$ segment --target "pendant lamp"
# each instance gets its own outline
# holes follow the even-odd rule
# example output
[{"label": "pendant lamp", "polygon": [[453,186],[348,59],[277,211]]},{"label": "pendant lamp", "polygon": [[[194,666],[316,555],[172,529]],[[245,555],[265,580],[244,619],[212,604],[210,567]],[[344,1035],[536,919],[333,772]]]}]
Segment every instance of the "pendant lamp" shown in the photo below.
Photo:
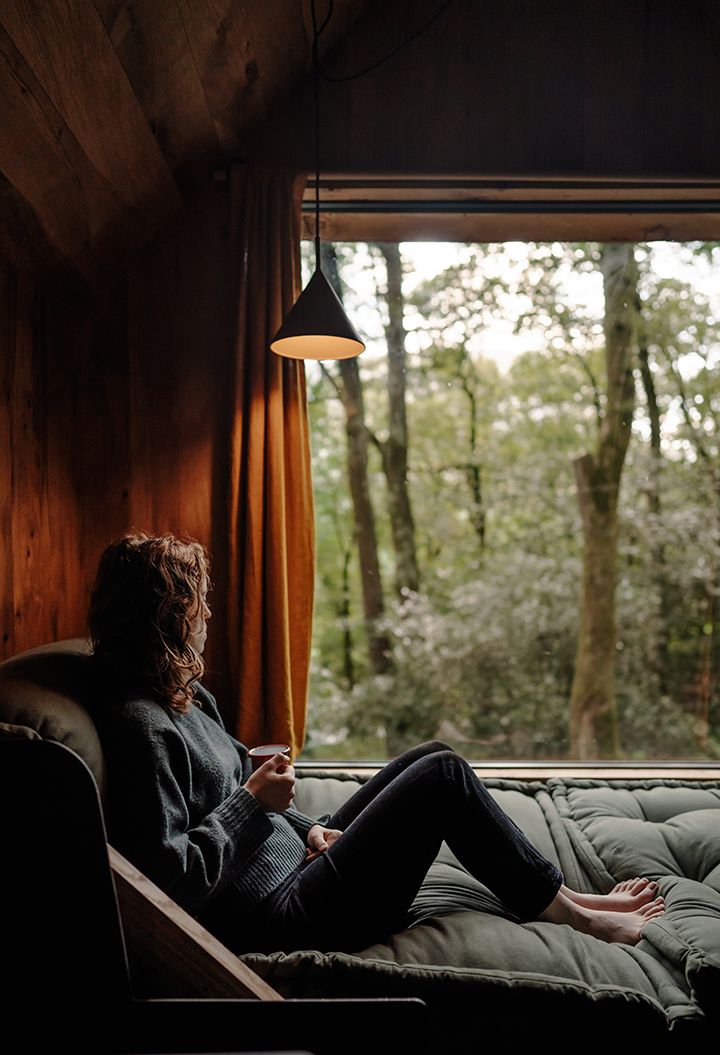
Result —
[{"label": "pendant lamp", "polygon": [[328,18],[318,32],[315,9],[315,0],[311,0],[313,27],[313,53],[315,118],[315,272],[291,309],[270,345],[273,352],[281,356],[294,359],[335,360],[352,358],[364,351],[365,345],[346,315],[341,302],[322,270],[321,263],[319,224],[320,214],[319,165],[319,36],[327,24]]}]

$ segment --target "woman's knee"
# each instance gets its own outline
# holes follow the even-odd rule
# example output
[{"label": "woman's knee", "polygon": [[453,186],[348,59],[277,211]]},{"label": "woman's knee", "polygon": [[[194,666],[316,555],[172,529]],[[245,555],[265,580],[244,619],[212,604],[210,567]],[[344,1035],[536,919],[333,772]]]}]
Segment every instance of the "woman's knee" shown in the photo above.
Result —
[{"label": "woman's knee", "polygon": [[465,764],[464,760],[453,750],[445,746],[438,746],[437,750],[425,752],[422,756],[418,757],[414,760],[414,769],[418,772],[422,772],[430,776],[432,780],[441,784],[446,783],[448,777],[454,776],[460,772]]},{"label": "woman's knee", "polygon": [[447,744],[438,740],[433,740],[431,741],[423,742],[418,746],[417,750],[423,754],[430,754],[440,752],[454,752],[452,748]]}]

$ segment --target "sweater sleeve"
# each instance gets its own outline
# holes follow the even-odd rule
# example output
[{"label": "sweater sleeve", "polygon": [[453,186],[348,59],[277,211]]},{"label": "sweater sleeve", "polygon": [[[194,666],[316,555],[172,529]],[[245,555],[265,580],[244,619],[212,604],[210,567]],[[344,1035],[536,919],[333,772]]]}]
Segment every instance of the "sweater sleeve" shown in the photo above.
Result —
[{"label": "sweater sleeve", "polygon": [[304,842],[307,842],[307,836],[311,827],[319,822],[299,812],[291,805],[282,815],[289,823],[296,832],[300,835]]},{"label": "sweater sleeve", "polygon": [[[318,822],[300,812],[293,807],[289,807],[282,815],[301,838],[306,842],[310,828]],[[198,685],[197,694],[202,704],[203,709],[224,729],[224,725],[214,696],[203,685]],[[247,747],[228,733],[228,737],[236,747],[243,769],[243,783],[246,782],[252,771],[248,755]],[[323,820],[329,819],[329,814]]]},{"label": "sweater sleeve", "polygon": [[124,763],[114,766],[112,796],[121,850],[152,880],[191,913],[197,912],[211,896],[223,888],[273,831],[272,822],[252,794],[241,785],[204,817],[191,821],[188,811],[192,774],[188,753],[181,736],[170,727],[148,731],[132,730],[130,743],[123,744]]}]

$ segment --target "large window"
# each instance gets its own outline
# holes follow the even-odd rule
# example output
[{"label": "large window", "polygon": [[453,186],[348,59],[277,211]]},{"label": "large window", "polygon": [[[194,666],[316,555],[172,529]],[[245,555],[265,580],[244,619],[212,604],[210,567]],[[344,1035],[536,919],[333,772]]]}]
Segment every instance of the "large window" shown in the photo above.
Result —
[{"label": "large window", "polygon": [[473,244],[405,242],[325,246],[324,266],[369,346],[356,362],[308,365],[317,525],[317,590],[307,758],[385,758],[420,740],[439,736],[473,759],[612,757],[629,758],[720,758],[720,285],[720,254],[713,243],[522,243]]}]

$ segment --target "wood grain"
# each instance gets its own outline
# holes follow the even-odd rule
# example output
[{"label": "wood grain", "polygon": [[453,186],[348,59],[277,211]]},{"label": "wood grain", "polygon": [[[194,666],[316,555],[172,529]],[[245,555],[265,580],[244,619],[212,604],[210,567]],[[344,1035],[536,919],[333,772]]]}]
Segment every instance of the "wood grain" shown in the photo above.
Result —
[{"label": "wood grain", "polygon": [[15,650],[14,558],[12,547],[14,470],[13,465],[13,408],[16,330],[17,282],[15,269],[8,263],[0,258],[0,538],[2,542],[2,557],[0,564],[0,656],[12,655]]},{"label": "wood grain", "polygon": [[107,847],[118,896],[123,926],[130,956],[140,963],[144,975],[152,977],[160,991],[135,995],[166,995],[190,997],[251,998],[267,1001],[282,1000],[281,996],[141,873],[113,848]]},{"label": "wood grain", "polygon": [[[620,176],[656,175],[717,176],[720,159],[720,110],[707,104],[720,90],[720,68],[715,60],[720,44],[720,26],[699,3],[678,4],[672,0],[610,0],[606,2],[554,0],[539,4],[508,0],[501,5],[455,0],[429,28],[389,60],[363,77],[343,83],[323,82],[321,102],[322,171],[427,174],[455,173]],[[424,0],[395,0],[394,4],[372,5],[340,42],[326,62],[326,71],[340,78],[363,69],[407,38],[409,29],[421,26],[438,6]],[[257,130],[243,137],[246,158],[313,169],[312,86],[309,78],[281,103]]]},{"label": "wood grain", "polygon": [[[6,0],[0,13],[0,153],[2,172],[34,212],[50,247],[93,283],[101,273],[116,269],[180,205],[180,196],[94,9],[83,0],[76,4],[29,5],[23,0]],[[33,215],[27,215],[28,230],[33,239]]]},{"label": "wood grain", "polygon": [[[720,238],[720,213],[695,214],[667,213],[648,214],[544,214],[539,212],[527,215],[493,214],[378,214],[325,214],[321,216],[321,237],[327,241],[447,241],[470,242],[533,241],[582,241],[589,239],[605,242],[668,240],[707,240]],[[303,238],[312,239],[314,230],[312,218],[306,215],[303,225]]]},{"label": "wood grain", "polygon": [[175,171],[200,160],[221,155],[217,134],[205,97],[188,36],[175,0],[135,0],[131,5],[122,0],[94,0],[94,4],[146,117],[149,126],[170,168]]},{"label": "wood grain", "polygon": [[[299,78],[311,68],[311,34],[308,0],[266,0],[261,4],[248,0],[176,0],[192,50],[195,64],[222,149],[226,156],[234,156],[241,148],[241,138],[244,131],[262,121]],[[368,0],[337,0],[331,21],[322,37],[322,53],[333,47],[368,4]]]},{"label": "wood grain", "polygon": [[[119,277],[96,286],[92,294],[60,282],[57,276],[42,286],[3,260],[0,287],[0,523],[3,529],[0,557],[0,657],[62,637],[83,636],[90,589],[101,550],[131,528],[192,534],[209,546],[218,582],[224,578],[226,561],[225,493],[234,301],[228,285],[227,187],[205,179],[191,198],[188,210],[178,214]],[[208,644],[209,683],[221,696],[228,665],[223,652],[223,590],[213,605],[217,629]]]},{"label": "wood grain", "polygon": [[0,255],[19,270],[30,270],[38,276],[51,276],[62,273],[67,267],[67,263],[52,247],[36,212],[5,177],[0,174]]},{"label": "wood grain", "polygon": [[113,210],[112,196],[85,157],[65,122],[0,23],[0,153],[3,174],[35,211],[47,239],[57,252],[87,276],[92,276],[98,268],[97,251],[90,245],[95,224],[102,229]]},{"label": "wood grain", "polygon": [[56,0],[51,4],[38,4],[31,0],[2,0],[2,22],[12,39],[95,168],[129,212],[135,212],[143,220],[148,236],[182,203],[175,184],[95,8],[90,0]]},{"label": "wood grain", "polygon": [[41,331],[37,324],[34,283],[28,275],[20,272],[17,277],[16,321],[12,411],[13,458],[12,527],[13,586],[16,642],[40,641],[52,626],[49,614],[53,601],[46,588],[48,575],[49,531],[47,492],[47,406]]}]

